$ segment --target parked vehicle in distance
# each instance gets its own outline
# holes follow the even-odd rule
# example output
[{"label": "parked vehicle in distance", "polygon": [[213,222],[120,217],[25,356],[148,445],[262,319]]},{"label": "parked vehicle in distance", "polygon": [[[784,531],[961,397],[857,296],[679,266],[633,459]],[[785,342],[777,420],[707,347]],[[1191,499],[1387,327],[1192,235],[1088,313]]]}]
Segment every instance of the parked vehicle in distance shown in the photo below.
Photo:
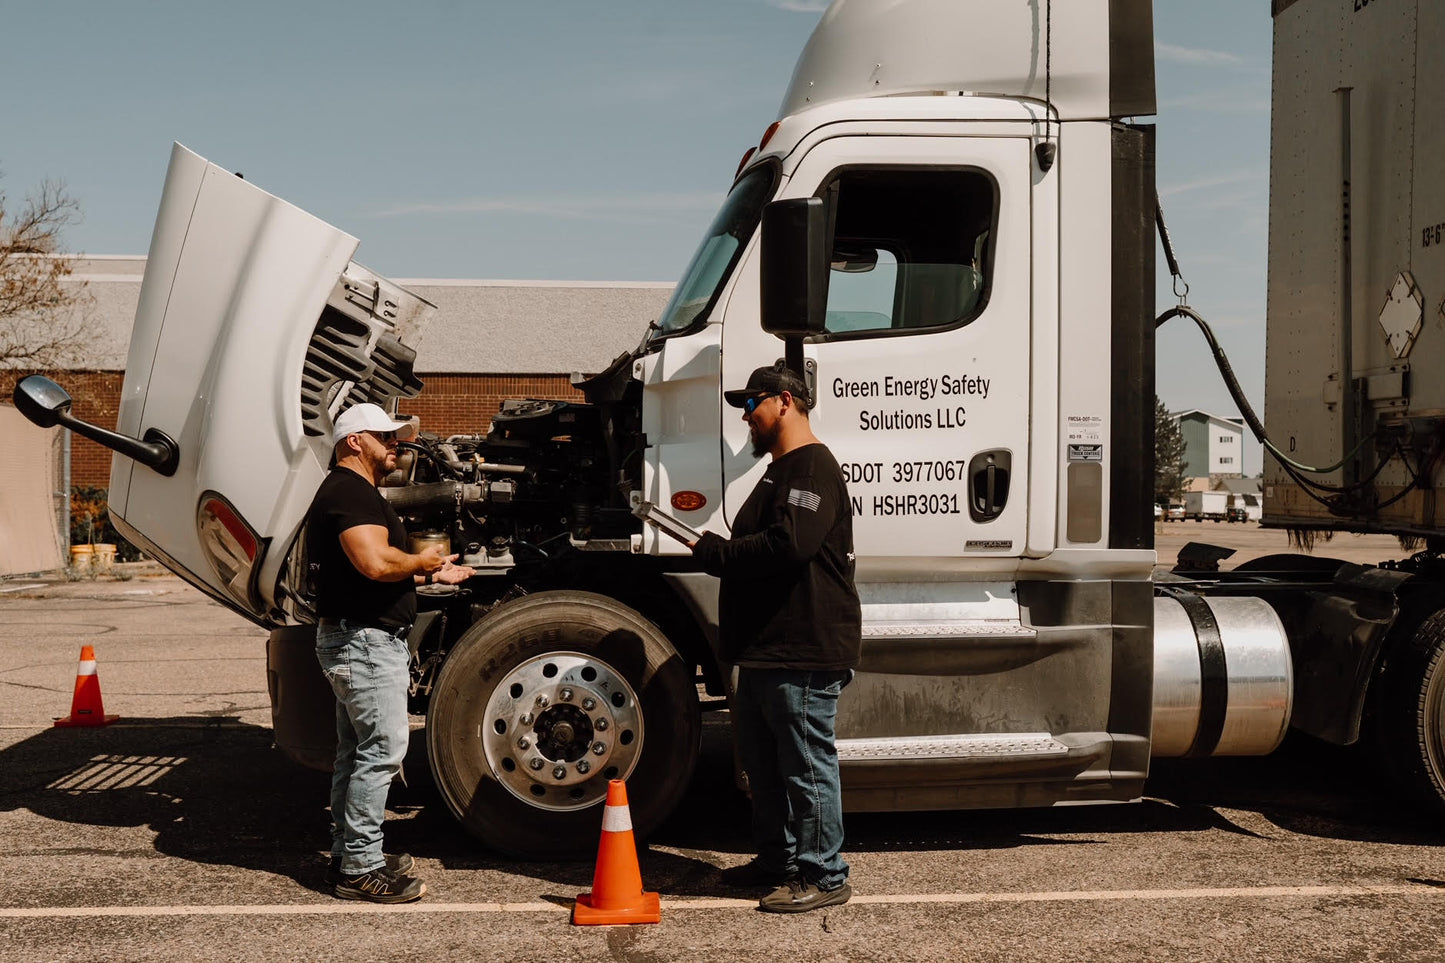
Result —
[{"label": "parked vehicle in distance", "polygon": [[1242,507],[1232,507],[1227,510],[1226,519],[1229,522],[1245,522],[1249,521],[1246,509]]},{"label": "parked vehicle in distance", "polygon": [[1162,520],[1165,516],[1164,508],[1156,502],[1153,507],[1153,516],[1155,520]]},{"label": "parked vehicle in distance", "polygon": [[1185,510],[1183,505],[1170,505],[1167,509],[1165,515],[1166,521],[1181,520],[1185,519]]}]

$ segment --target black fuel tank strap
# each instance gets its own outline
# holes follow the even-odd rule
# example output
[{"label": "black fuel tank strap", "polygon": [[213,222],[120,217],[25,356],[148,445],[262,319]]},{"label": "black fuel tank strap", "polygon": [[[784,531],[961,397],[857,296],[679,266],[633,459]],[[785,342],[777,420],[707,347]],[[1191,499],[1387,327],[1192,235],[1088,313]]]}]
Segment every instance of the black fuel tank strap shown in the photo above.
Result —
[{"label": "black fuel tank strap", "polygon": [[1199,721],[1194,739],[1184,756],[1191,757],[1207,757],[1214,753],[1221,737],[1228,707],[1228,673],[1225,651],[1219,627],[1211,608],[1202,596],[1181,591],[1170,593],[1181,605],[1190,618],[1197,641],[1200,662],[1201,684]]}]

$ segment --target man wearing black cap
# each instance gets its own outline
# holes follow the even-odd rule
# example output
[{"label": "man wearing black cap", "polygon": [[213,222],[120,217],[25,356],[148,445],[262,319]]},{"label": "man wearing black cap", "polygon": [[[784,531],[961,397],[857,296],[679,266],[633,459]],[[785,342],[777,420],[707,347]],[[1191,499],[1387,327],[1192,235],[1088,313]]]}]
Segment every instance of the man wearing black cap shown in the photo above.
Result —
[{"label": "man wearing black cap", "polygon": [[335,466],[318,489],[307,517],[307,556],[317,586],[317,658],[337,698],[337,751],[331,789],[332,849],[326,876],[338,897],[384,903],[411,902],[426,893],[425,883],[410,875],[415,861],[407,854],[383,854],[382,829],[390,784],[399,771],[410,739],[407,706],[410,652],[405,635],[416,616],[415,584],[436,581],[456,585],[474,573],[434,546],[419,555],[408,552],[405,529],[395,511],[376,489],[382,478],[396,467],[397,442],[415,436],[414,424],[393,419],[374,403],[354,404],[336,418],[333,434]]},{"label": "man wearing black cap", "polygon": [[720,625],[724,656],[740,668],[732,713],[740,757],[750,785],[757,859],[723,873],[726,882],[777,886],[759,904],[767,912],[800,912],[846,902],[851,896],[847,863],[841,857],[843,834],[841,793],[834,732],[837,700],[859,658],[862,612],[855,587],[851,508],[841,469],[829,450],[814,436],[808,416],[807,389],[801,378],[781,363],[753,371],[744,389],[724,392],[728,403],[743,410],[755,456],[771,455],[769,467],[734,519],[731,539],[704,532],[693,548],[707,571],[721,578]]}]

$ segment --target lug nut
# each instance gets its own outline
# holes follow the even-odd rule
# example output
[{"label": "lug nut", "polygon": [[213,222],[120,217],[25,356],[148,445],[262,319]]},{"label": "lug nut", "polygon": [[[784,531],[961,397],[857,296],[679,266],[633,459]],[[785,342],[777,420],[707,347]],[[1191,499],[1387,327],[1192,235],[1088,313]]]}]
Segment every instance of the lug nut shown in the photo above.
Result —
[{"label": "lug nut", "polygon": [[541,770],[545,764],[542,758],[538,757],[535,757],[530,760],[529,765],[532,770]]},{"label": "lug nut", "polygon": [[598,741],[593,744],[591,748],[594,754],[599,755],[603,755],[607,751],[607,747],[605,743]]},{"label": "lug nut", "polygon": [[535,698],[535,703],[537,707],[541,708],[545,707],[549,704],[549,700],[545,694],[540,694]]},{"label": "lug nut", "polygon": [[581,774],[585,774],[589,772],[591,768],[591,764],[587,760],[583,759],[577,762],[576,765],[577,771]]},{"label": "lug nut", "polygon": [[519,721],[521,725],[528,726],[532,725],[535,717],[531,712],[526,712],[520,717]]},{"label": "lug nut", "polygon": [[607,718],[600,718],[594,721],[594,728],[598,731],[604,731],[607,729],[609,724]]},{"label": "lug nut", "polygon": [[596,704],[595,700],[589,697],[590,698],[584,698],[581,703],[582,708],[586,711],[590,711],[595,708]]},{"label": "lug nut", "polygon": [[560,690],[559,695],[560,700],[565,702],[570,701],[573,697],[573,690],[569,688],[564,688]]},{"label": "lug nut", "polygon": [[518,740],[517,745],[519,749],[524,751],[529,749],[531,745],[530,740],[524,736]]},{"label": "lug nut", "polygon": [[565,778],[567,773],[566,767],[562,765],[558,765],[552,770],[552,774],[556,779],[560,780]]}]

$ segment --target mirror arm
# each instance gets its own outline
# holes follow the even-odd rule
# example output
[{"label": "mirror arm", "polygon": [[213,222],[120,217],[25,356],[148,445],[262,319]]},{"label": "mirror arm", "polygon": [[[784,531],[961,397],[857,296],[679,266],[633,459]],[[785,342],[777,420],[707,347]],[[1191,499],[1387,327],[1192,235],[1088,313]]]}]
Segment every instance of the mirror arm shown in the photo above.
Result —
[{"label": "mirror arm", "polygon": [[137,439],[84,422],[71,413],[72,400],[63,387],[42,375],[28,375],[15,384],[12,396],[16,409],[28,420],[46,430],[60,424],[78,434],[149,467],[165,477],[173,476],[178,467],[179,450],[175,441],[164,432],[154,427],[147,430],[142,439]]},{"label": "mirror arm", "polygon": [[78,434],[151,468],[161,475],[169,477],[174,475],[178,467],[179,450],[175,441],[164,432],[154,427],[146,430],[142,440],[117,433],[77,419],[68,410],[56,413],[58,423]]}]

